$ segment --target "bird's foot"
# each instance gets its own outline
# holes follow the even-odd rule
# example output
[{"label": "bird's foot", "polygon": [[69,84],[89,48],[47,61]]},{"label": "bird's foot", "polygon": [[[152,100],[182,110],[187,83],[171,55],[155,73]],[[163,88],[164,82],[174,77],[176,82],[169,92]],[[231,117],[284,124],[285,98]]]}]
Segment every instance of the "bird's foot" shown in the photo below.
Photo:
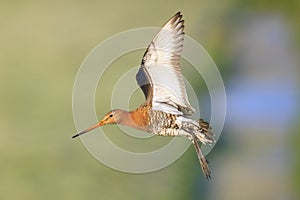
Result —
[{"label": "bird's foot", "polygon": [[211,171],[210,171],[208,163],[209,163],[207,159],[204,157],[202,158],[200,158],[200,163],[203,173],[204,174],[206,179],[210,179],[211,177]]},{"label": "bird's foot", "polygon": [[199,160],[201,168],[206,179],[210,179],[211,177],[211,173],[208,163],[209,163],[207,159],[206,159],[202,153],[196,138],[195,137],[192,141],[192,143],[193,143]]}]

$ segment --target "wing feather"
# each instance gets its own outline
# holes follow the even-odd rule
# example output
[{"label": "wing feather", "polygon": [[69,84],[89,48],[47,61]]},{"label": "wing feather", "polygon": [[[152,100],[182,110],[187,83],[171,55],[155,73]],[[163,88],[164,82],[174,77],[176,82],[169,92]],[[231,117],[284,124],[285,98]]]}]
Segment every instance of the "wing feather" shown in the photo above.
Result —
[{"label": "wing feather", "polygon": [[189,103],[184,82],[179,64],[183,45],[184,35],[184,20],[182,20],[182,16],[179,11],[167,22],[149,45],[143,57],[141,67],[136,77],[139,85],[143,91],[147,101],[152,103],[152,108],[156,110],[162,110],[166,112],[178,114],[182,113],[186,115],[192,114],[195,110]]}]

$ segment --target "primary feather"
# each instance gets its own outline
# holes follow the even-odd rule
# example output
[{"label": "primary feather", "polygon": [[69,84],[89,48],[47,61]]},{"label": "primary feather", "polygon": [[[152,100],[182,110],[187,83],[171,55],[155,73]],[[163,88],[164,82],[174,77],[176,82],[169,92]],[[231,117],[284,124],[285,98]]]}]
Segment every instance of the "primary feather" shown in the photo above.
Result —
[{"label": "primary feather", "polygon": [[177,13],[167,22],[149,45],[143,57],[141,66],[136,77],[137,81],[143,92],[148,102],[152,104],[152,110],[160,110],[168,113],[190,115],[196,110],[189,103],[183,78],[180,66],[180,59],[183,45],[184,35],[184,21],[181,14]]}]

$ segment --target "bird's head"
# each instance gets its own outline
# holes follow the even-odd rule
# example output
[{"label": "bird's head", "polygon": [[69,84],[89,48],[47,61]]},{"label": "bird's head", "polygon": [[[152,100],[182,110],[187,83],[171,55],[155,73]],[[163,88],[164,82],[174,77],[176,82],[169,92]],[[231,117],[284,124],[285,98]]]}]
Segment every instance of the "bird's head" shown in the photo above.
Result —
[{"label": "bird's head", "polygon": [[94,129],[101,126],[109,124],[118,124],[122,123],[122,119],[123,119],[127,116],[124,116],[128,113],[126,111],[118,109],[108,112],[103,118],[103,119],[93,126],[84,130],[73,136],[71,137],[73,138],[77,137]]}]

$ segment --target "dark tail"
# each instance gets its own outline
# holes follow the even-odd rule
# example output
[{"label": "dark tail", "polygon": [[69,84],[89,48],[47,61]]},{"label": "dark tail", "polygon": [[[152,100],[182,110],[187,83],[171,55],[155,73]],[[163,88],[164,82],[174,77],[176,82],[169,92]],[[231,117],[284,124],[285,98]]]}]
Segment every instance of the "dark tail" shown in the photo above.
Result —
[{"label": "dark tail", "polygon": [[198,122],[199,125],[202,130],[202,132],[205,136],[205,138],[211,141],[212,144],[214,142],[214,138],[215,134],[212,131],[212,127],[210,127],[210,124],[202,119],[199,119]]}]

